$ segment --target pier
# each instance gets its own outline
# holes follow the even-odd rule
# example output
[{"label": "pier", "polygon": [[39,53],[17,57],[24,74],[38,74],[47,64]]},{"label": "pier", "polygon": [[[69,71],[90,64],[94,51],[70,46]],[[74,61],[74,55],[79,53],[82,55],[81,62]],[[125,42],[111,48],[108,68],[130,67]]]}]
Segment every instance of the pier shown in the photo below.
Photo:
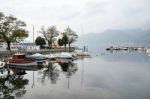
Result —
[{"label": "pier", "polygon": [[108,51],[114,51],[112,50],[118,51],[122,51],[120,50],[127,51],[144,51],[148,48],[146,47],[115,47],[111,46],[111,47],[105,49]]}]

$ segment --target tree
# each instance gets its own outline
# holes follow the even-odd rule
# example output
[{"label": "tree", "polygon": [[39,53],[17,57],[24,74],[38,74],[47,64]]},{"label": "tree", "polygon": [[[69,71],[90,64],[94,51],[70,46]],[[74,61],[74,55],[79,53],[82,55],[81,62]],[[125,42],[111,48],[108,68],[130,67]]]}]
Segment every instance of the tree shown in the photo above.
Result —
[{"label": "tree", "polygon": [[62,41],[65,46],[65,50],[66,50],[66,46],[68,43],[68,38],[66,34],[63,34]]},{"label": "tree", "polygon": [[7,44],[7,50],[10,50],[11,43],[14,42],[19,42],[26,38],[27,36],[28,38],[28,31],[23,28],[24,27],[26,26],[25,22],[22,21],[17,19],[17,18],[11,15],[7,16],[5,16],[1,11],[0,14],[0,41],[2,42],[6,42]]},{"label": "tree", "polygon": [[46,43],[44,39],[45,38],[43,38],[39,36],[40,37],[37,37],[35,41],[36,45],[40,45],[40,49],[42,46],[43,45],[47,44]]},{"label": "tree", "polygon": [[69,51],[70,53],[70,48],[72,43],[75,42],[78,37],[78,36],[72,29],[68,27],[67,29],[66,27],[64,34],[66,34],[68,39]]},{"label": "tree", "polygon": [[64,39],[58,39],[58,44],[60,47],[64,45],[63,40]]},{"label": "tree", "polygon": [[59,34],[59,33],[56,28],[56,26],[52,26],[47,28],[46,30],[44,27],[44,25],[39,32],[43,34],[44,37],[48,44],[49,48],[53,47],[52,46],[52,42],[53,44],[54,42],[56,39],[56,38]]}]

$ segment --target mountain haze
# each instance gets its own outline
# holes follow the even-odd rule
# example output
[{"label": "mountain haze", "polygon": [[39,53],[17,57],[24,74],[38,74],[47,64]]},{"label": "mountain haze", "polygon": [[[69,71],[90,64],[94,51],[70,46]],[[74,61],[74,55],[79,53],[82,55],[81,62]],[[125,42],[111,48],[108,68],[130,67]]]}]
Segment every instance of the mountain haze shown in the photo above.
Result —
[{"label": "mountain haze", "polygon": [[132,44],[139,45],[150,44],[150,30],[135,29],[125,30],[109,30],[111,29],[107,30],[101,33],[92,33],[86,34],[79,36],[78,41],[76,43],[78,46],[82,48],[84,46],[88,46],[89,50],[95,51],[101,49],[101,48],[105,49],[106,47],[115,46],[127,46],[131,44],[132,47]]},{"label": "mountain haze", "polygon": [[128,30],[107,30],[101,33],[92,33],[81,35],[78,40],[78,43],[81,44],[89,45],[90,44],[94,45],[94,44],[98,45],[96,44],[108,44],[113,43],[111,44],[116,43],[144,43],[144,44],[146,43],[150,43],[150,30],[135,29],[132,29]]}]

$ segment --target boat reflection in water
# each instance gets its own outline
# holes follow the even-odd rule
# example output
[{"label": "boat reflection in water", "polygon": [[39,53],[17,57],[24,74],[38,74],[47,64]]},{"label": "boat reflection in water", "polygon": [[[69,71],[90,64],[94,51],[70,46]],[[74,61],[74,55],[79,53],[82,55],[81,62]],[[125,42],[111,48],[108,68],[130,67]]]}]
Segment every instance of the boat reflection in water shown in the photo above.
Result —
[{"label": "boat reflection in water", "polygon": [[26,92],[27,91],[25,86],[28,85],[29,81],[28,79],[24,79],[24,76],[22,75],[26,74],[25,70],[21,69],[14,69],[8,68],[4,68],[0,70],[0,98],[5,99],[15,99],[17,97],[22,97]]},{"label": "boat reflection in water", "polygon": [[[30,81],[30,83],[33,83],[32,85],[32,89],[35,86],[34,83],[34,73],[36,73],[40,74],[38,78],[36,79],[41,82],[39,83],[45,84],[46,81],[50,81],[52,85],[53,84],[56,84],[58,79],[59,79],[60,73],[65,74],[67,79],[68,79],[68,89],[69,87],[69,80],[70,76],[72,76],[78,69],[76,64],[72,61],[73,62],[70,61],[66,62],[60,62],[62,63],[50,62],[50,63],[48,67],[40,66],[42,67],[36,66],[26,66],[28,67],[22,66],[24,67],[20,66],[15,67],[10,65],[8,67],[1,69],[0,70],[0,98],[8,99],[11,98],[11,99],[20,98],[24,96],[27,92],[27,87],[31,85],[29,85],[29,79],[25,79],[26,75],[25,77],[26,73],[28,76],[31,72],[31,77],[33,76],[33,81]],[[32,75],[31,71],[32,73],[33,71],[33,75]]]}]

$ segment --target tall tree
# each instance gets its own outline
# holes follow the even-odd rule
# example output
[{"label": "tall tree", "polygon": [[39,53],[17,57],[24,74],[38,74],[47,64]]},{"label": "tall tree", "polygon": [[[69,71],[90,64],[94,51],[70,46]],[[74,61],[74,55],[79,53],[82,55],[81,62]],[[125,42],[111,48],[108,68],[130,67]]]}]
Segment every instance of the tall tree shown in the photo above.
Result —
[{"label": "tall tree", "polygon": [[36,45],[40,45],[40,49],[43,47],[41,46],[46,44],[46,43],[44,39],[45,38],[43,38],[39,36],[40,37],[37,37],[35,41]]},{"label": "tall tree", "polygon": [[44,25],[39,32],[43,34],[44,37],[48,44],[49,48],[53,47],[52,46],[52,42],[53,44],[54,42],[56,39],[56,38],[59,34],[59,33],[56,28],[56,26],[51,26],[46,29],[45,30]]},{"label": "tall tree", "polygon": [[65,51],[66,50],[66,46],[68,43],[68,38],[66,34],[64,32],[62,39],[62,41],[65,47]]},{"label": "tall tree", "polygon": [[76,41],[78,37],[78,36],[72,29],[68,27],[67,29],[66,27],[64,34],[66,34],[66,35],[68,39],[69,51],[71,51],[70,48],[72,43]]},{"label": "tall tree", "polygon": [[19,42],[21,41],[27,37],[28,37],[28,31],[23,28],[26,26],[25,22],[22,21],[17,19],[16,17],[12,16],[13,15],[5,16],[1,11],[0,13],[0,41],[2,42],[6,42],[7,44],[7,50],[10,50],[10,47],[12,42]]},{"label": "tall tree", "polygon": [[63,39],[58,39],[58,44],[60,47],[61,49],[61,46],[65,45],[64,44]]}]

